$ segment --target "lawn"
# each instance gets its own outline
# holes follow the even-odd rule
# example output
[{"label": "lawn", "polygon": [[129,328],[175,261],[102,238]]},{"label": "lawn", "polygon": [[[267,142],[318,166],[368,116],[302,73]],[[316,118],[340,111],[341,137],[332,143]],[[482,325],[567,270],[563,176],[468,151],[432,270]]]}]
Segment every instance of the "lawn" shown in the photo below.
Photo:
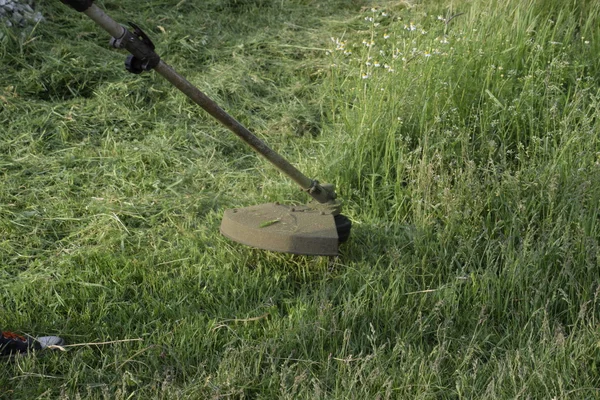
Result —
[{"label": "lawn", "polygon": [[351,237],[336,258],[297,256],[252,249],[232,242],[218,234],[223,210],[271,201],[304,203],[308,199],[297,187],[153,71],[133,76],[122,67],[126,53],[110,48],[107,34],[84,16],[53,0],[37,4],[46,21],[30,29],[0,28],[0,327],[34,335],[56,334],[65,338],[70,347],[1,363],[0,399],[250,398],[365,399],[600,399],[600,5],[597,1],[497,0],[368,1],[352,0],[102,1],[96,3],[119,22],[133,21],[146,31],[164,60],[307,175],[336,185],[344,212],[353,222]]}]

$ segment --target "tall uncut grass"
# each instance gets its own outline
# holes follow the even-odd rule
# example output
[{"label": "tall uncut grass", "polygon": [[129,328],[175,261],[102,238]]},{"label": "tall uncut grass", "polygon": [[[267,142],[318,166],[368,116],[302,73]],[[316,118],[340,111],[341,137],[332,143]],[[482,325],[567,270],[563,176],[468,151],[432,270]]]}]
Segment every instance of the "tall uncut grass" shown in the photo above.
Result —
[{"label": "tall uncut grass", "polygon": [[39,3],[47,21],[26,32],[0,27],[0,328],[37,335],[59,334],[75,347],[0,363],[0,398],[31,399],[221,398],[558,399],[600,398],[600,220],[600,3],[594,1],[496,0],[399,1],[234,0],[125,2],[98,1],[116,20],[138,22],[155,41],[159,55],[307,174],[335,184],[354,229],[338,258],[292,256],[245,248],[218,235],[223,209],[269,201],[306,201],[304,194],[153,72],[133,76],[122,69],[124,54],[108,48],[106,35],[90,21],[57,2]]},{"label": "tall uncut grass", "polygon": [[[455,378],[457,394],[496,397],[597,397],[595,371],[598,365],[598,252],[600,191],[599,92],[600,6],[595,2],[550,2],[532,1],[438,3],[437,7],[430,4],[391,3],[386,6],[368,8],[332,41],[328,102],[333,124],[330,131],[340,144],[331,150],[331,165],[358,220],[357,230],[365,229],[362,245],[393,255],[385,261],[399,270],[408,268],[413,279],[403,281],[407,291],[429,288],[444,292],[431,309],[450,307],[432,328],[430,348],[449,351],[450,369],[445,371]],[[567,375],[590,377],[586,388],[563,389]],[[472,364],[467,380],[464,374],[465,359],[457,363],[461,351],[479,353],[465,358]],[[392,240],[372,239],[374,230]],[[516,387],[513,374],[523,379]],[[484,380],[478,381],[478,371],[483,371]],[[401,309],[404,299],[394,305]]]}]

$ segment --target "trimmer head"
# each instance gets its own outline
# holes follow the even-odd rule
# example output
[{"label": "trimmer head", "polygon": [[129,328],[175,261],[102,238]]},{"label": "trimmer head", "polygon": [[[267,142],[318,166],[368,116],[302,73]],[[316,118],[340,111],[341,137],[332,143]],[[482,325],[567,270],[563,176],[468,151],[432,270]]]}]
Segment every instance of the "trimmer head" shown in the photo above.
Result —
[{"label": "trimmer head", "polygon": [[225,210],[221,226],[221,234],[237,242],[253,247],[274,251],[306,255],[315,255],[334,256],[338,254],[338,245],[347,239],[351,228],[351,223],[347,218],[339,214],[335,216],[331,213],[315,207],[305,206],[292,206],[275,203],[269,203],[249,207]]}]

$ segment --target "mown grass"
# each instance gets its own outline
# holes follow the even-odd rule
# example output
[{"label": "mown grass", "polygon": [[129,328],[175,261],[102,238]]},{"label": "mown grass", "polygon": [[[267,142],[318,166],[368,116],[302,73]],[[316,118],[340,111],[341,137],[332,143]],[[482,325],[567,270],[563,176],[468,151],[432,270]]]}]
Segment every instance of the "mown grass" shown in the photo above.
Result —
[{"label": "mown grass", "polygon": [[164,59],[310,176],[334,182],[355,227],[338,259],[290,256],[249,249],[226,240],[217,233],[223,209],[271,200],[303,201],[302,193],[155,74],[130,75],[122,69],[123,55],[108,48],[106,35],[83,17],[58,4],[42,4],[47,22],[24,34],[2,28],[0,89],[0,322],[3,328],[34,334],[60,334],[71,344],[143,339],[102,345],[89,344],[39,357],[25,357],[6,364],[0,373],[0,397],[13,398],[600,398],[598,224],[600,193],[599,91],[600,7],[593,1],[551,3],[539,0],[496,2],[349,2],[216,0],[203,2],[99,2],[116,20],[137,22],[151,35]]}]

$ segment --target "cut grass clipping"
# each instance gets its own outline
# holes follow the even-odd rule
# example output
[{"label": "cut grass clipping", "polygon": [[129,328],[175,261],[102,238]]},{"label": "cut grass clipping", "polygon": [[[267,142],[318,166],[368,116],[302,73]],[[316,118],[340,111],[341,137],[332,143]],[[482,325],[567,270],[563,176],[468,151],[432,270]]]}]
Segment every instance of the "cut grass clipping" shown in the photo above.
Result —
[{"label": "cut grass clipping", "polygon": [[54,1],[38,4],[47,21],[26,32],[0,27],[0,323],[3,328],[36,335],[58,334],[77,347],[16,359],[0,368],[0,397],[20,399],[43,398],[358,398],[548,398],[567,399],[600,398],[600,286],[599,281],[600,133],[600,6],[597,1],[553,2],[540,0],[391,2],[308,1],[129,1],[98,1],[117,21],[138,23],[154,40],[159,55],[309,176],[335,183],[353,225],[352,237],[337,259],[283,255],[246,248],[222,238],[217,231],[223,209],[272,201],[305,201],[295,186],[153,72],[131,76],[123,68],[124,54],[108,47],[108,37],[87,18]]}]

